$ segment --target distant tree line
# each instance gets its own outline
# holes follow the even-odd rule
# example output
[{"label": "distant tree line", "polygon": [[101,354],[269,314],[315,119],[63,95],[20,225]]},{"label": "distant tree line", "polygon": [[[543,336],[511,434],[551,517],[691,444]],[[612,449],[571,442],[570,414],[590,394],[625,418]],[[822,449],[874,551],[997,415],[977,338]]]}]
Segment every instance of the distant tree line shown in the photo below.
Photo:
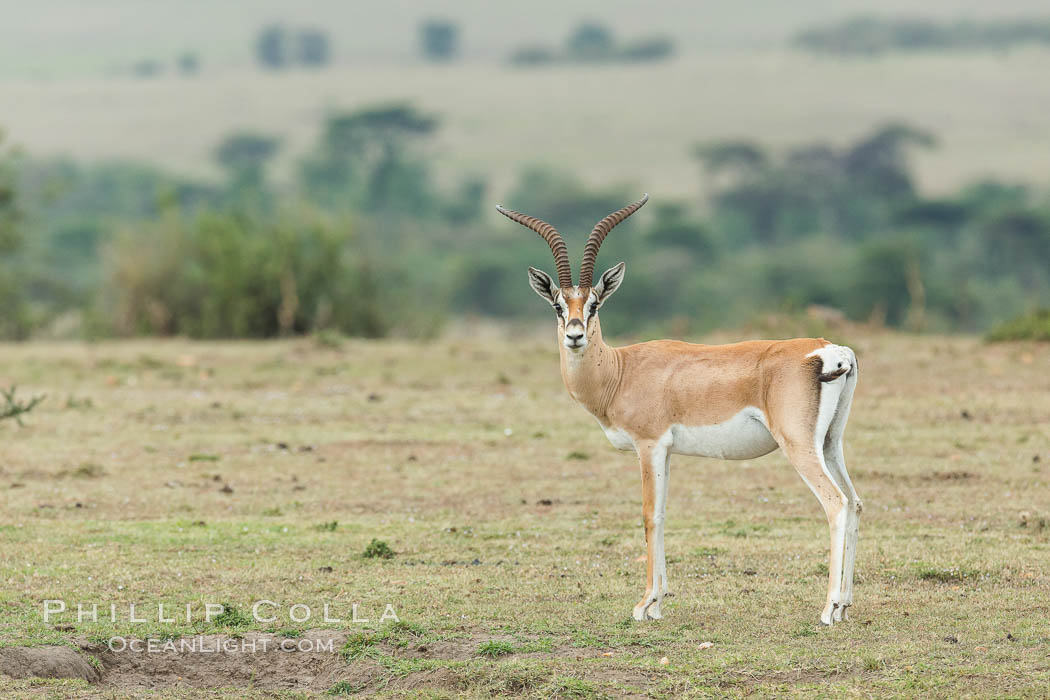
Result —
[{"label": "distant tree line", "polygon": [[274,24],[265,27],[260,31],[256,41],[256,58],[261,67],[270,70],[279,70],[295,66],[314,68],[322,67],[328,64],[331,57],[330,42],[327,34],[318,29],[308,28],[293,30],[281,24]]},{"label": "distant tree line", "polygon": [[[148,166],[120,161],[83,166],[64,160],[42,160],[0,152],[0,336],[177,334],[195,337],[268,337],[328,330],[366,336],[431,334],[451,315],[478,314],[502,319],[537,318],[536,300],[525,287],[525,266],[551,267],[543,243],[489,211],[485,178],[437,179],[429,147],[441,128],[438,117],[405,104],[383,104],[327,116],[314,145],[296,157],[293,182],[278,186],[270,172],[282,142],[266,133],[235,132],[217,144],[213,156],[225,175],[220,183],[187,180]],[[852,319],[923,331],[981,331],[1050,302],[1050,197],[1022,185],[982,180],[947,196],[925,197],[915,185],[909,154],[936,146],[934,135],[905,124],[887,124],[843,145],[820,142],[777,151],[741,138],[699,143],[691,149],[705,186],[693,197],[675,200],[653,193],[653,202],[606,240],[599,264],[627,260],[629,281],[604,313],[610,327],[643,336],[673,328],[679,334],[737,325],[767,311],[800,312],[811,305],[833,307]],[[638,196],[639,186],[587,187],[574,173],[531,166],[522,170],[502,202],[550,221],[564,233],[575,257],[594,222]]]},{"label": "distant tree line", "polygon": [[830,25],[805,29],[794,36],[792,41],[795,45],[815,52],[845,55],[875,55],[895,51],[994,50],[1002,50],[1023,45],[1050,45],[1050,18],[1034,19],[941,22],[920,18],[857,16]]},{"label": "distant tree line", "polygon": [[571,33],[561,50],[542,45],[528,45],[517,48],[510,55],[508,59],[511,64],[521,66],[533,66],[557,63],[585,63],[640,62],[665,60],[673,56],[675,49],[673,40],[666,36],[652,36],[625,42],[619,41],[608,27],[597,22],[587,21],[578,25]]}]

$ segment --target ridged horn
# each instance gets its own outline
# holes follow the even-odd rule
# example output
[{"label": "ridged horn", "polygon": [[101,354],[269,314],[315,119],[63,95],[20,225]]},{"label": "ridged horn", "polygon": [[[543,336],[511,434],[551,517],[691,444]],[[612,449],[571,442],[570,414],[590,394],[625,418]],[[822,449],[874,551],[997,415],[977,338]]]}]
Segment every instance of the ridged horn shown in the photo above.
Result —
[{"label": "ridged horn", "polygon": [[573,288],[571,266],[566,245],[559,232],[551,225],[543,220],[514,211],[506,209],[497,204],[497,210],[506,217],[538,233],[549,245],[555,260],[559,285],[563,288]]},{"label": "ridged horn", "polygon": [[645,194],[640,200],[617,211],[605,217],[595,226],[588,239],[584,250],[580,274],[580,287],[592,287],[594,266],[599,249],[606,236],[617,225],[641,208],[649,200],[649,195]]}]

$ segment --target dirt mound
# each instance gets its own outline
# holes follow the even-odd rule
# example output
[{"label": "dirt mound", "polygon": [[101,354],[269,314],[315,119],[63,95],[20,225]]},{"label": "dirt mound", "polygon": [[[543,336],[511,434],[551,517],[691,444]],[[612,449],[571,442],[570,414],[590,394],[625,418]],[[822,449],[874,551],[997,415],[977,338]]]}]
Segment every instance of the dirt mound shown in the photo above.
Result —
[{"label": "dirt mound", "polygon": [[111,640],[110,645],[83,643],[81,648],[100,660],[102,667],[102,683],[108,687],[124,689],[148,689],[178,686],[198,688],[249,687],[268,690],[326,690],[337,680],[356,680],[367,684],[369,677],[354,678],[367,670],[351,668],[338,652],[346,641],[345,633],[326,630],[305,632],[301,637],[289,638],[273,634],[247,633],[241,638],[207,635],[170,640]]},{"label": "dirt mound", "polygon": [[16,647],[0,648],[0,673],[19,679],[35,677],[46,678],[62,678],[83,679],[93,683],[100,681],[100,673],[88,660],[85,656],[66,646],[43,646],[41,647]]},{"label": "dirt mound", "polygon": [[[313,630],[292,638],[274,634],[247,632],[241,637],[205,635],[175,639],[149,639],[113,638],[108,644],[84,640],[79,643],[81,653],[70,647],[0,648],[0,671],[14,677],[82,678],[103,688],[129,692],[177,688],[216,690],[230,688],[281,691],[324,692],[337,684],[346,692],[364,692],[381,688],[388,690],[463,690],[464,679],[450,668],[435,668],[393,677],[381,664],[370,658],[346,659],[340,653],[348,639],[345,631]],[[400,659],[470,660],[477,657],[481,643],[510,639],[476,635],[466,639],[430,642],[406,647],[376,644],[376,651]],[[560,647],[546,651],[514,652],[518,658],[546,657],[587,658],[598,655],[598,650]]]}]

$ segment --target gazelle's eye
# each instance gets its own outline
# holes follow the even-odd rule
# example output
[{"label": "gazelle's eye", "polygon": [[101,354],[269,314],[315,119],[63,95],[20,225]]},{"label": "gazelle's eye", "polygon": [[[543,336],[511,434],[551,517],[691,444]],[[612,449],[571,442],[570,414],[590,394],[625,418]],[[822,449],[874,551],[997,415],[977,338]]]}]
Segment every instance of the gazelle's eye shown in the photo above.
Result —
[{"label": "gazelle's eye", "polygon": [[554,303],[554,309],[557,315],[561,317],[562,313],[563,309],[562,309],[561,305],[556,303],[555,305]]},{"label": "gazelle's eye", "polygon": [[590,314],[593,315],[597,310],[598,306],[598,302],[596,301],[591,303],[590,308]]}]

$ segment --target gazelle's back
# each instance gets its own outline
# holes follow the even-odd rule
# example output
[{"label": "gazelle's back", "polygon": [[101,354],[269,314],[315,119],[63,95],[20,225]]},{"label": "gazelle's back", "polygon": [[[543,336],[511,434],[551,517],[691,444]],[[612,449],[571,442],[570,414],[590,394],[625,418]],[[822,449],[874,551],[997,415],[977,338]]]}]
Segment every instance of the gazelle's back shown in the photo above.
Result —
[{"label": "gazelle's back", "polygon": [[609,419],[638,437],[656,440],[674,425],[698,428],[727,423],[747,409],[757,409],[762,415],[757,419],[765,422],[767,391],[778,383],[804,381],[812,376],[813,394],[817,389],[816,378],[800,358],[828,344],[826,340],[805,338],[780,341],[759,340],[723,345],[701,345],[669,340],[654,341],[617,348],[621,364],[622,382],[608,410]]}]

